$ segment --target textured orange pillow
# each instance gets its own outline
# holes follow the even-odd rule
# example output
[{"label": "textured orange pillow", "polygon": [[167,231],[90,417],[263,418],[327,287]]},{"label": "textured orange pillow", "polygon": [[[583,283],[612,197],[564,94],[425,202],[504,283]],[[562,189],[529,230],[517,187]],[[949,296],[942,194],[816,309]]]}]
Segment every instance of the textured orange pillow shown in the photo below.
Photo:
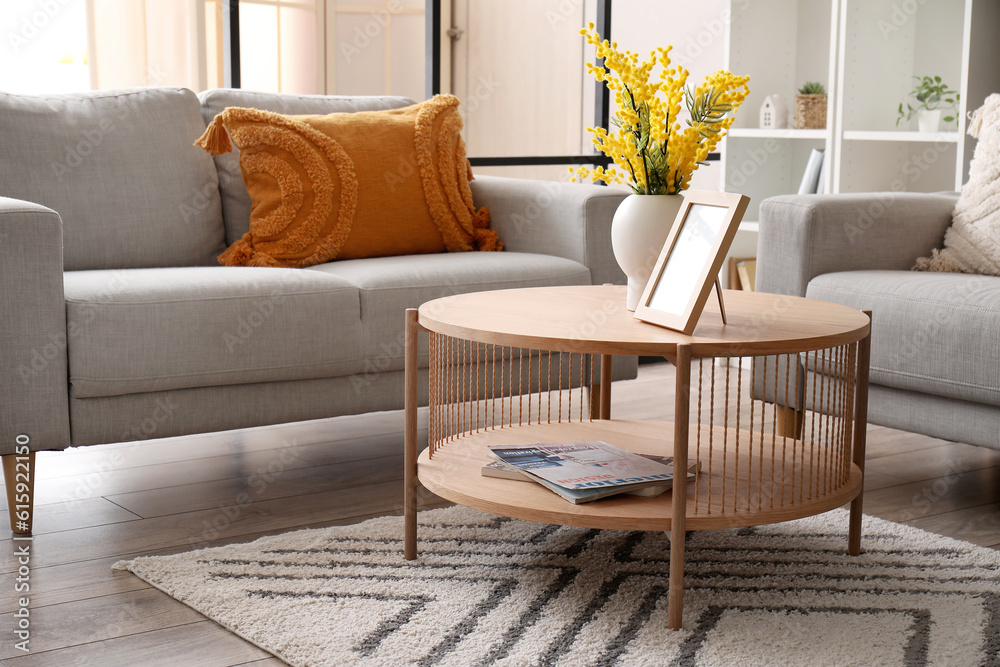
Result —
[{"label": "textured orange pillow", "polygon": [[289,116],[259,110],[231,107],[218,114],[196,144],[215,155],[232,151],[230,140],[240,149],[240,166],[252,202],[250,231],[219,256],[219,263],[228,265],[304,267],[336,259],[458,251],[503,249],[494,232],[488,229],[489,211],[474,208],[469,181],[473,177],[465,156],[457,98],[441,94],[421,104],[386,111]]}]

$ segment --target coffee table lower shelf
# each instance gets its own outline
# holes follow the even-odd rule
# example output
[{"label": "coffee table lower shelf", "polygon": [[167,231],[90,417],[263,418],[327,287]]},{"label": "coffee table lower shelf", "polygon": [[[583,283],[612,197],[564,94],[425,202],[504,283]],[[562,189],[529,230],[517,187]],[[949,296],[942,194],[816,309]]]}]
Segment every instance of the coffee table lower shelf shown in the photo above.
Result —
[{"label": "coffee table lower shelf", "polygon": [[[418,479],[423,486],[446,500],[499,515],[553,524],[592,528],[671,531],[672,495],[670,491],[654,498],[622,495],[575,505],[534,483],[482,476],[481,467],[492,460],[487,447],[525,445],[541,442],[567,442],[601,440],[634,452],[672,456],[673,423],[660,421],[597,420],[589,422],[511,426],[463,435],[441,445],[430,459],[427,448],[418,456]],[[837,453],[789,438],[773,448],[747,445],[749,434],[731,429],[702,427],[700,435],[694,426],[689,435],[689,458],[702,462],[698,480],[689,482],[685,529],[696,530],[750,526],[791,520],[825,512],[848,503],[860,494],[864,482],[861,470],[846,458],[837,466]],[[822,476],[815,463],[826,462]],[[729,447],[721,447],[724,438]]]}]

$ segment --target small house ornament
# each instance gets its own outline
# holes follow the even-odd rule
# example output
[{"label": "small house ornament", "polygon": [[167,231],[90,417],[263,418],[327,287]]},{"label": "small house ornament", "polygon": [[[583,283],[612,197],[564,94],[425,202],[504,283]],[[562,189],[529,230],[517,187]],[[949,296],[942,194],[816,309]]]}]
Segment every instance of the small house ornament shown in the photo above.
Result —
[{"label": "small house ornament", "polygon": [[773,94],[765,98],[760,110],[759,127],[763,129],[782,129],[787,128],[788,114],[787,106],[780,95]]}]

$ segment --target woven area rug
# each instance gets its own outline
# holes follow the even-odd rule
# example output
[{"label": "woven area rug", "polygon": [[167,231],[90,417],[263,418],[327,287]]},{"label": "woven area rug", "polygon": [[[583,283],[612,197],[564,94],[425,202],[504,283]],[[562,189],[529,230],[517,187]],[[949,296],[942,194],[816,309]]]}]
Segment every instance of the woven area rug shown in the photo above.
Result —
[{"label": "woven area rug", "polygon": [[669,542],[663,533],[579,529],[500,518],[458,506],[420,513],[419,559],[402,559],[402,517],[385,517],[350,526],[303,531],[173,556],[143,557],[117,564],[291,665],[574,665],[1000,665],[1000,553],[866,516],[862,557],[846,556],[847,513],[840,510],[808,519],[762,527],[690,533],[687,550],[684,630],[666,630]]}]

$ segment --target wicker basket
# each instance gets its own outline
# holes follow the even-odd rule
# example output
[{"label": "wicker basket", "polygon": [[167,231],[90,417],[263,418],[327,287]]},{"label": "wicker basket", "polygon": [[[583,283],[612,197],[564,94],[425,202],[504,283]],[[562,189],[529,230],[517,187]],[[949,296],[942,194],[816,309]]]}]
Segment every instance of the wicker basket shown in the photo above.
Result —
[{"label": "wicker basket", "polygon": [[796,99],[796,105],[794,123],[795,129],[825,129],[827,113],[827,94],[813,94],[809,95],[797,94]]}]

